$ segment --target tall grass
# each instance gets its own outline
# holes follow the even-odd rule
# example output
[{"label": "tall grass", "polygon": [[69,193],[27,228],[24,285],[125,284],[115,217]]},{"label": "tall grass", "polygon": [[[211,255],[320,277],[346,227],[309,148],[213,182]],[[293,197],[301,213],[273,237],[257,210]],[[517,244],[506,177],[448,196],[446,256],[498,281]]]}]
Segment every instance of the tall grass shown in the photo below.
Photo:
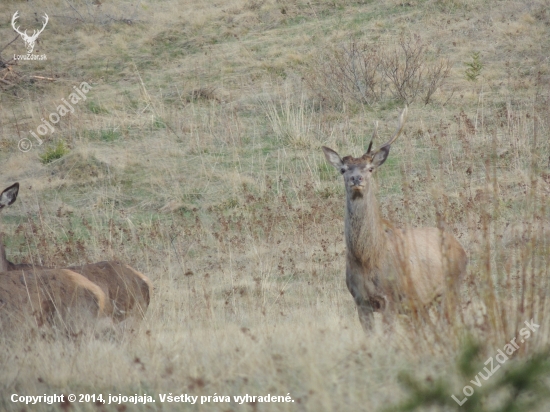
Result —
[{"label": "tall grass", "polygon": [[269,123],[276,137],[283,145],[287,145],[296,148],[307,148],[311,149],[317,146],[315,136],[315,119],[313,105],[308,101],[303,93],[295,99],[286,89],[285,95],[282,102],[277,103],[271,99],[269,99],[263,103]]},{"label": "tall grass", "polygon": [[[53,18],[41,38],[51,66],[18,65],[20,84],[0,87],[0,139],[3,186],[21,181],[19,200],[1,215],[9,260],[59,266],[111,259],[123,260],[149,276],[156,288],[144,322],[133,330],[73,334],[37,329],[3,331],[0,335],[0,409],[20,410],[23,405],[11,403],[10,394],[77,393],[155,394],[155,405],[127,405],[128,410],[159,408],[158,393],[245,395],[290,395],[295,402],[282,404],[207,404],[207,410],[379,410],[409,398],[397,377],[404,371],[430,391],[443,379],[450,399],[468,383],[457,362],[470,337],[481,345],[470,361],[473,370],[517,334],[524,321],[534,319],[541,328],[520,346],[513,362],[498,371],[504,376],[547,348],[550,326],[548,319],[549,194],[548,139],[550,126],[548,72],[544,62],[548,16],[536,1],[527,9],[523,3],[428,2],[414,6],[355,2],[284,5],[271,2],[230,1],[222,7],[209,3],[144,1],[129,8],[142,11],[130,23],[108,18],[105,5],[71,2],[83,19],[66,2],[43,1],[49,15],[69,15],[57,23]],[[448,80],[455,92],[446,102],[412,103],[407,127],[378,176],[380,206],[384,217],[401,226],[440,226],[456,235],[469,254],[468,273],[455,307],[439,320],[434,310],[418,308],[387,325],[376,315],[373,333],[364,334],[345,283],[345,250],[343,238],[344,192],[338,173],[326,168],[320,146],[327,143],[345,155],[362,155],[370,140],[372,120],[380,120],[380,144],[392,131],[401,102],[388,99],[367,107],[356,103],[337,108],[301,89],[302,65],[313,60],[327,41],[337,44],[352,33],[368,40],[395,38],[410,27],[461,62],[471,57],[473,32],[485,66],[475,86],[464,79],[464,66],[452,68]],[[72,151],[53,163],[40,163],[41,146],[26,154],[17,151],[17,140],[81,80],[90,78],[102,110],[79,107],[56,130]],[[28,75],[55,76],[56,71],[67,74],[55,83],[30,82]],[[71,410],[116,410],[120,407],[73,403]],[[514,396],[514,387],[503,385],[497,399]],[[166,410],[197,409],[187,404],[161,405]],[[70,33],[71,53],[57,52]],[[16,9],[32,13],[27,3],[11,2]],[[42,403],[27,410],[52,410]],[[8,22],[12,11],[0,11]]]}]

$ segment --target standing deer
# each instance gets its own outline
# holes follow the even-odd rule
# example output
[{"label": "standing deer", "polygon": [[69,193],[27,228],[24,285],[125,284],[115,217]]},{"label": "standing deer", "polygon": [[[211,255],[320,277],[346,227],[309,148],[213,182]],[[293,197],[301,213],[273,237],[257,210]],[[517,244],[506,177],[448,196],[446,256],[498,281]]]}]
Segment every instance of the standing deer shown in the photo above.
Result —
[{"label": "standing deer", "polygon": [[[117,321],[136,316],[142,318],[150,302],[150,297],[153,287],[147,276],[124,264],[114,261],[104,261],[85,265],[68,267],[62,269],[76,273],[99,288],[106,297],[106,302],[103,311]],[[32,269],[39,270],[52,269],[44,267],[25,264],[13,264],[6,259],[4,246],[0,241],[0,272],[4,266],[4,271],[12,272],[25,271]],[[15,199],[19,185],[17,183],[5,190],[2,194],[6,206],[12,203]]]},{"label": "standing deer", "polygon": [[407,106],[400,115],[398,129],[391,139],[376,150],[372,150],[373,141],[377,134],[377,122],[367,152],[358,158],[347,156],[342,158],[333,150],[327,147],[322,147],[326,158],[343,175],[346,192],[345,225],[345,235],[347,251],[346,264],[346,284],[357,306],[360,322],[366,331],[371,329],[373,312],[379,311],[385,314],[390,314],[400,310],[404,299],[410,299],[426,306],[430,304],[445,292],[447,282],[455,286],[466,271],[467,257],[462,246],[453,235],[434,227],[400,229],[387,220],[382,218],[376,196],[375,172],[387,159],[391,145],[401,134],[407,115]]}]

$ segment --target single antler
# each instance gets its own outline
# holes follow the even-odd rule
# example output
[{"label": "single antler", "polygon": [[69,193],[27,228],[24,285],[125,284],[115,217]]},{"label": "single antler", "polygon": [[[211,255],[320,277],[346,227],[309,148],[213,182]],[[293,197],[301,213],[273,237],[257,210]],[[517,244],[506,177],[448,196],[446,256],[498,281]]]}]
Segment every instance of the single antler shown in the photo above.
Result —
[{"label": "single antler", "polygon": [[19,32],[19,28],[15,26],[15,23],[19,16],[18,13],[18,11],[16,11],[13,16],[12,19],[12,26],[15,31],[22,36],[25,35],[26,37],[26,30],[24,33],[20,31]]},{"label": "single antler", "polygon": [[374,121],[374,129],[370,144],[369,143],[368,149],[365,155],[371,154],[370,153],[372,148],[373,142],[376,137],[378,137],[377,131],[378,129],[378,121]]},{"label": "single antler", "polygon": [[[398,127],[395,133],[389,141],[379,147],[376,151],[377,151],[381,148],[386,146],[390,146],[400,135],[402,131],[407,117],[408,112],[408,108],[409,107],[405,106],[399,117],[399,122]],[[378,123],[379,122],[375,121],[375,125],[373,135],[367,151],[365,154],[366,155],[370,154],[372,149],[373,141],[378,136],[377,132],[378,128]]]},{"label": "single antler", "polygon": [[49,20],[49,18],[47,14],[45,12],[43,17],[44,19],[44,23],[42,29],[40,29],[37,33],[36,30],[33,30],[33,34],[31,37],[31,38],[36,39],[40,33],[44,30]]}]

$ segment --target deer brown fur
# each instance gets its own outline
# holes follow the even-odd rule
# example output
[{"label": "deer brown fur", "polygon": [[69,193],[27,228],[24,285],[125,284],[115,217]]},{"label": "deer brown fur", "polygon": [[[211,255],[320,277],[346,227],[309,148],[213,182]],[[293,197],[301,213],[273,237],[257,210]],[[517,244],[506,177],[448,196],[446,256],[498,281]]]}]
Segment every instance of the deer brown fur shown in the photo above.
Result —
[{"label": "deer brown fur", "polygon": [[[153,287],[148,277],[128,265],[115,261],[104,261],[85,265],[67,267],[66,269],[73,271],[83,276],[101,288],[108,299],[109,305],[105,313],[117,321],[121,321],[131,316],[143,317],[149,305]],[[7,260],[8,271],[36,269],[52,269],[42,266],[35,266],[27,264],[13,264]],[[2,248],[0,244],[0,253]]]},{"label": "deer brown fur", "polygon": [[[58,271],[64,271],[61,273],[71,273],[72,277],[62,277],[67,280],[81,279],[80,285],[93,285],[94,293],[100,291],[103,298],[100,312],[118,321],[134,315],[142,318],[150,302],[150,295],[152,291],[152,284],[146,276],[127,265],[114,261],[107,261],[72,267],[56,269],[26,264],[13,264],[6,259],[4,246],[0,235],[0,272],[18,273],[22,275],[29,273],[38,274],[42,272],[49,275]],[[19,186],[17,183],[4,190],[0,196],[0,209],[13,203],[17,195]],[[7,280],[8,274],[4,273],[2,278]]]},{"label": "deer brown fur", "polygon": [[25,316],[32,315],[36,318],[38,326],[60,319],[65,323],[72,319],[86,317],[92,318],[101,317],[110,311],[108,300],[101,288],[78,273],[65,269],[58,269],[44,270],[32,270],[5,272],[0,274],[0,318],[4,321],[20,322]]},{"label": "deer brown fur", "polygon": [[150,302],[150,297],[153,287],[148,277],[128,265],[115,261],[104,261],[86,265],[69,267],[67,268],[78,273],[85,277],[100,287],[109,299],[112,309],[112,317],[116,320],[122,320],[130,316],[134,316],[143,317],[147,309]]},{"label": "deer brown fur", "polygon": [[[346,264],[346,284],[356,303],[361,324],[366,331],[372,326],[373,312],[391,313],[402,310],[404,301],[410,299],[426,306],[445,293],[447,284],[456,285],[465,272],[467,261],[466,253],[456,238],[451,234],[434,227],[401,229],[382,217],[376,196],[376,187],[373,175],[388,157],[391,145],[401,133],[407,114],[407,107],[401,114],[398,129],[392,138],[378,149],[372,151],[372,141],[365,155],[359,158],[349,156],[342,158],[332,149],[322,147],[327,160],[342,173],[346,189],[345,234],[347,251]],[[376,126],[373,138],[377,135]]]}]

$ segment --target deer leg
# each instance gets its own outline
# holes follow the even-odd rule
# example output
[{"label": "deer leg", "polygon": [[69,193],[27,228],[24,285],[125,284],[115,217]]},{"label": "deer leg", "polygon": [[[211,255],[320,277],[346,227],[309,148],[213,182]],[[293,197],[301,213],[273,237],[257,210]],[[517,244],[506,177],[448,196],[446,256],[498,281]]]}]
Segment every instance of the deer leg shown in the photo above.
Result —
[{"label": "deer leg", "polygon": [[373,314],[374,310],[369,300],[364,299],[356,282],[354,277],[348,269],[346,276],[346,284],[356,304],[360,322],[364,330],[367,332],[371,330],[373,321]]},{"label": "deer leg", "polygon": [[362,327],[365,332],[369,332],[372,330],[374,318],[373,314],[374,312],[373,307],[366,303],[367,302],[362,302],[362,304],[357,306],[358,314],[360,322]]},{"label": "deer leg", "polygon": [[382,316],[384,323],[390,325],[394,323],[396,313],[396,309],[392,303],[393,302],[384,295],[376,296],[370,298],[375,311],[380,312]]},{"label": "deer leg", "polygon": [[385,300],[381,297],[377,296],[373,296],[365,298],[359,293],[358,294],[356,289],[352,289],[350,292],[353,290],[352,295],[356,304],[359,318],[361,324],[365,332],[368,332],[372,330],[374,319],[374,312],[385,312],[386,304]]}]

